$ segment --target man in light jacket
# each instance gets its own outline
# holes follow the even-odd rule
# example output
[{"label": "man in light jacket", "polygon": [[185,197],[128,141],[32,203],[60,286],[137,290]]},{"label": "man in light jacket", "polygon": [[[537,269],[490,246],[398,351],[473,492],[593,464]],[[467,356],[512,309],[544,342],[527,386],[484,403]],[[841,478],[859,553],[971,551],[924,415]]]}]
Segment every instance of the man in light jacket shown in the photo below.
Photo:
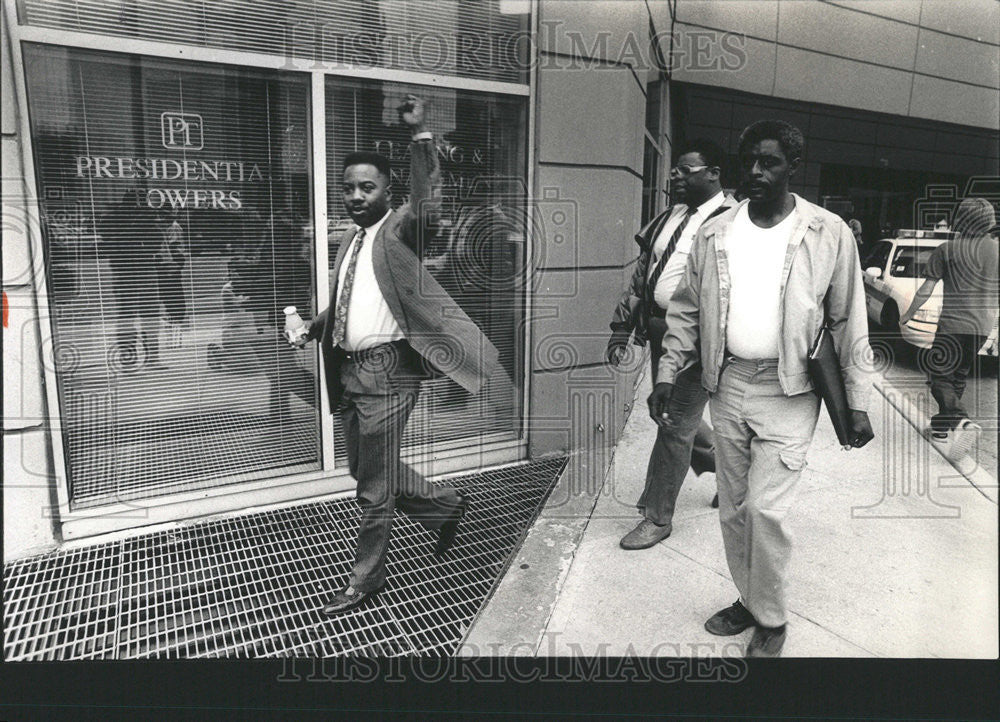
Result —
[{"label": "man in light jacket", "polygon": [[760,121],[744,130],[737,146],[747,199],[700,228],[683,277],[668,307],[658,382],[648,400],[651,416],[659,423],[669,423],[669,403],[679,374],[700,359],[702,384],[711,396],[710,408],[715,433],[721,526],[727,561],[741,599],[709,618],[704,627],[715,635],[733,635],[755,626],[747,656],[779,656],[786,637],[785,574],[791,546],[785,519],[798,485],[821,405],[807,370],[807,355],[823,324],[829,326],[838,352],[851,413],[851,446],[861,447],[874,437],[866,412],[873,383],[863,361],[869,357],[864,291],[855,240],[848,226],[835,215],[788,191],[789,181],[800,165],[804,143],[801,131],[782,121]]}]

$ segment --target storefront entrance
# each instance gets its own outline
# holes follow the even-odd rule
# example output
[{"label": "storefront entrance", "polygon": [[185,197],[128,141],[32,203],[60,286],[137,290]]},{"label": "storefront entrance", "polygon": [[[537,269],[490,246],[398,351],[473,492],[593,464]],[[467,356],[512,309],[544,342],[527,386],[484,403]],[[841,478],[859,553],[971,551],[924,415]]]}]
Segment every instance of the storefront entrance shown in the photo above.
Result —
[{"label": "storefront entrance", "polygon": [[[52,345],[70,507],[77,511],[274,478],[318,473],[345,465],[339,422],[322,413],[318,349],[292,350],[280,336],[284,307],[293,306],[307,319],[327,306],[327,279],[343,230],[349,226],[339,195],[342,157],[358,148],[381,152],[392,160],[395,206],[407,198],[407,136],[393,109],[408,92],[427,98],[441,165],[445,211],[424,261],[459,307],[478,323],[500,351],[504,372],[474,398],[445,378],[427,384],[409,425],[403,446],[429,450],[442,443],[516,442],[522,436],[524,289],[527,186],[526,97],[329,76],[319,100],[310,74],[26,44],[24,54],[29,119],[46,260]],[[327,190],[327,234],[315,233],[317,173]],[[316,164],[316,103],[324,109],[325,164]]]}]

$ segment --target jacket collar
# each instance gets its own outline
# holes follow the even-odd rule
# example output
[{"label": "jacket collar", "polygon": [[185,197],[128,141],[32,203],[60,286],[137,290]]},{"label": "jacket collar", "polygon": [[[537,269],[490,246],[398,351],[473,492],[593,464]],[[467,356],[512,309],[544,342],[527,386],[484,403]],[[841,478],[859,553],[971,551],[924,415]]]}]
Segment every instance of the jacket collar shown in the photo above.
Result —
[{"label": "jacket collar", "polygon": [[633,238],[643,252],[648,252],[653,242],[668,220],[673,211],[673,205],[655,217],[642,228]]},{"label": "jacket collar", "polygon": [[[824,223],[823,214],[824,210],[796,194],[791,193],[795,200],[795,207],[793,211],[798,217],[792,243],[796,244],[801,241],[805,228],[815,231],[820,229]],[[726,201],[718,214],[713,217],[716,222],[706,232],[706,237],[710,238],[730,227],[740,208],[749,203],[748,198],[740,201],[727,197]],[[726,211],[721,211],[724,206]]]},{"label": "jacket collar", "polygon": [[[635,241],[642,251],[648,251],[673,212],[676,206],[671,206],[653,219],[634,236]],[[721,215],[731,208],[737,207],[738,203],[732,195],[726,194],[721,205],[706,218],[705,222]]]}]

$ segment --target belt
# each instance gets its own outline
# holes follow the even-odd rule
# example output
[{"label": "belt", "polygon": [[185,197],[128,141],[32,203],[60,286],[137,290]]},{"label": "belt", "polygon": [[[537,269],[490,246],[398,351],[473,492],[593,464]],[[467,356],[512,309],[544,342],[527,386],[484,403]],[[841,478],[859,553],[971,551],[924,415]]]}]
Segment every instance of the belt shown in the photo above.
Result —
[{"label": "belt", "polygon": [[403,350],[405,344],[407,343],[405,339],[394,341],[381,344],[368,348],[356,351],[347,351],[341,348],[344,361],[359,364],[363,364],[367,361],[382,357],[385,353],[398,354]]},{"label": "belt", "polygon": [[727,348],[726,351],[724,361],[729,364],[738,364],[744,366],[753,366],[758,368],[777,367],[779,363],[778,358],[750,359],[745,359],[731,354]]}]

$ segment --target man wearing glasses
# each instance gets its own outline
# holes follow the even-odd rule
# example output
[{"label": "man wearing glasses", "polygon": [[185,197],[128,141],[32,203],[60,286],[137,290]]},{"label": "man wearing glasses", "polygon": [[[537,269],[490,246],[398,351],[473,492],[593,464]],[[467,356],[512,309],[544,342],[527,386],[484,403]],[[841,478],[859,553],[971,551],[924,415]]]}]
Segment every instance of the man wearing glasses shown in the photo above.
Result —
[{"label": "man wearing glasses", "polygon": [[[608,362],[617,367],[632,335],[637,345],[643,345],[648,338],[651,346],[652,377],[655,384],[666,324],[664,318],[672,294],[684,272],[694,236],[703,223],[737,204],[723,193],[720,182],[720,168],[725,158],[723,150],[711,140],[695,139],[681,146],[676,165],[671,171],[671,195],[675,204],[654,219],[634,237],[640,248],[640,256],[629,287],[622,296],[610,325],[613,332],[606,353]],[[671,402],[671,425],[660,425],[649,460],[644,490],[636,504],[643,518],[636,527],[621,539],[620,546],[628,551],[650,548],[670,535],[675,504],[689,465],[697,475],[715,471],[712,430],[702,418],[708,396],[700,381],[700,368],[697,364],[678,376]]]}]

